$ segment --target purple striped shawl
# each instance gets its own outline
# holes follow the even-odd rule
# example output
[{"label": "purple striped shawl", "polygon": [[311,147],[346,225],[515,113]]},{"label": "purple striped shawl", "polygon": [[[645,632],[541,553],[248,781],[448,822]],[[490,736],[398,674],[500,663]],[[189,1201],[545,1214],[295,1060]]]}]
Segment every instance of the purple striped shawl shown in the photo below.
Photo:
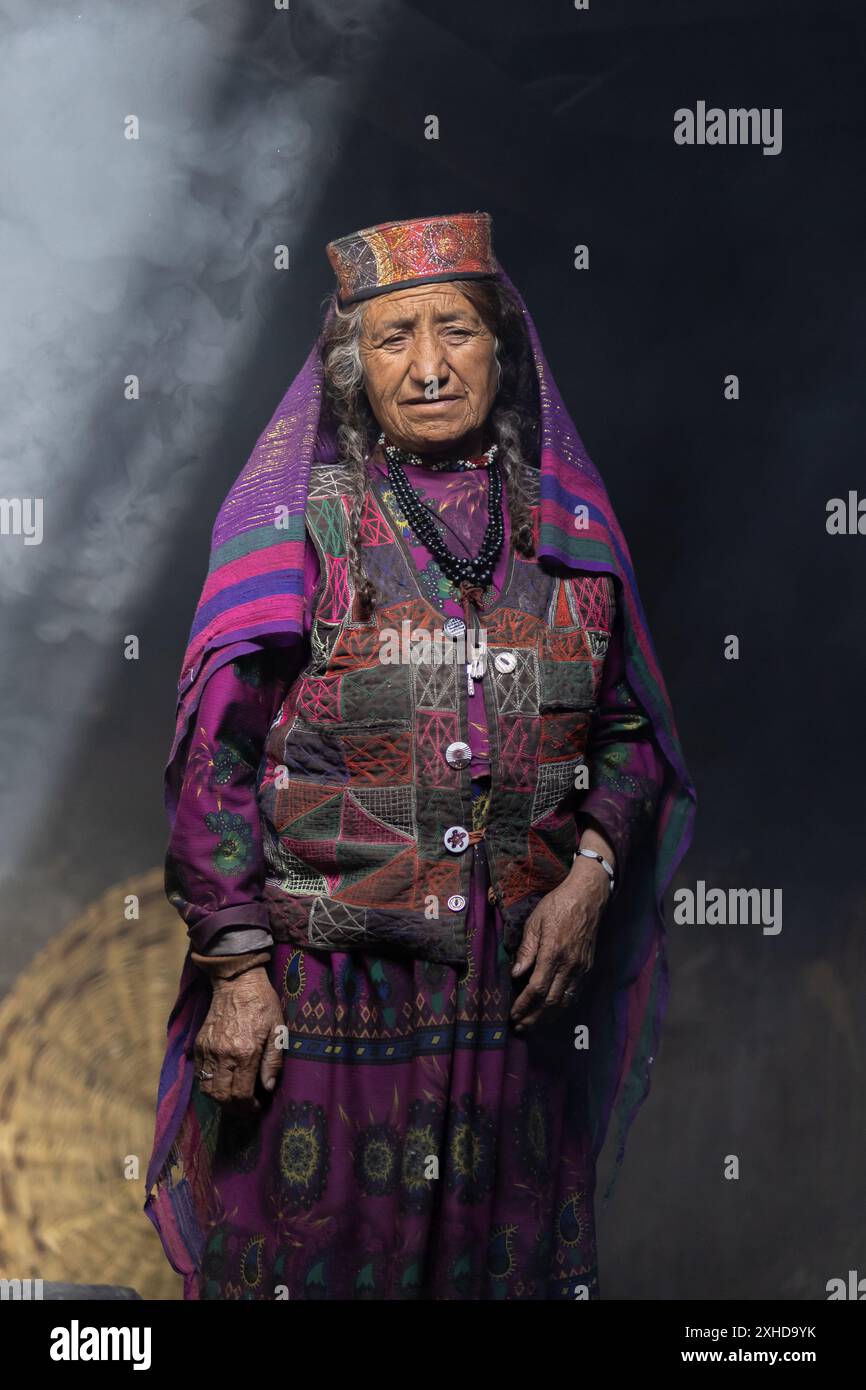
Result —
[{"label": "purple striped shawl", "polygon": [[[529,311],[504,270],[499,275],[519,300],[534,353],[541,399],[540,556],[585,571],[610,573],[619,579],[628,680],[653,722],[656,738],[667,764],[667,774],[647,852],[633,856],[620,893],[606,914],[599,940],[590,994],[591,1122],[598,1154],[614,1114],[617,1139],[611,1193],[631,1122],[647,1092],[667,999],[667,972],[662,897],[690,843],[696,798],[684,760],[669,700],[635,582],[629,552],[599,474],[589,458],[556,387]],[[172,819],[183,771],[185,738],[207,677],[224,663],[268,645],[289,645],[302,639],[303,609],[304,512],[311,460],[336,461],[335,440],[320,421],[322,368],[318,341],[282,400],[221,507],[214,526],[208,575],[194,618],[179,685],[176,733],[165,776],[166,806]],[[193,1016],[201,1017],[200,974],[188,962],[169,1027],[169,1047],[161,1079],[156,1141],[148,1182],[149,1188],[167,1148],[159,1134],[168,1135],[190,1091],[191,1067],[187,1053]],[[578,530],[574,520],[579,505],[588,508],[589,525]]]}]

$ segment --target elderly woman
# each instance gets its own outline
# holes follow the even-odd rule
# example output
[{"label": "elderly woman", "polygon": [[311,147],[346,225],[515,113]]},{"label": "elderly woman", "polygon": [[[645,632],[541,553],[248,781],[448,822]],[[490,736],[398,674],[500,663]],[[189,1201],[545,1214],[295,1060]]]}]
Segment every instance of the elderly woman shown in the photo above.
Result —
[{"label": "elderly woman", "polygon": [[189,1298],[550,1299],[598,1297],[593,1208],[597,1159],[614,1110],[620,1139],[646,1090],[666,992],[660,899],[688,841],[693,796],[622,538],[602,485],[558,397],[525,305],[493,257],[489,216],[479,213],[383,224],[329,245],[338,284],[319,340],[221,509],[180,685],[177,734],[166,778],[171,827],[166,890],[188,926],[191,946],[169,1028],[146,1206]]}]

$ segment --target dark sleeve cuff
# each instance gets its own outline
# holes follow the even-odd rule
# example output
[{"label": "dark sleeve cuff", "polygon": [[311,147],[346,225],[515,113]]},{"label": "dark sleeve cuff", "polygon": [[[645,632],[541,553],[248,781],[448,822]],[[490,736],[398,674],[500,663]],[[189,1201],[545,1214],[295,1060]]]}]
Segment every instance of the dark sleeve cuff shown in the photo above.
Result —
[{"label": "dark sleeve cuff", "polygon": [[616,819],[605,816],[605,807],[602,800],[602,805],[587,811],[579,809],[573,817],[577,823],[577,838],[579,846],[582,830],[595,830],[609,841],[616,859],[613,868],[613,890],[609,897],[616,898],[619,893],[628,856],[628,834]]},{"label": "dark sleeve cuff", "polygon": [[271,949],[274,943],[271,934],[259,927],[240,927],[223,930],[210,940],[206,951],[198,954],[215,955],[232,955]]},{"label": "dark sleeve cuff", "polygon": [[208,954],[208,944],[219,933],[228,928],[246,927],[259,928],[269,931],[270,923],[266,904],[259,902],[251,902],[222,909],[207,915],[189,929],[189,939],[193,949],[202,954]]},{"label": "dark sleeve cuff", "polygon": [[610,816],[605,816],[603,799],[599,798],[601,805],[591,807],[588,811],[578,810],[575,817],[579,836],[584,829],[589,828],[604,836],[612,846],[615,857],[615,891],[622,876],[628,852],[629,837],[621,822]]}]

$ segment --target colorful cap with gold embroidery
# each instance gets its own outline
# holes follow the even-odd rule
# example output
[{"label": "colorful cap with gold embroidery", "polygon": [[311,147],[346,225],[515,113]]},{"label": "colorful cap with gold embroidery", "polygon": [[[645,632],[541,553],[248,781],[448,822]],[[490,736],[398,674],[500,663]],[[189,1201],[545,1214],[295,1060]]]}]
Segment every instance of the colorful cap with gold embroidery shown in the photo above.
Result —
[{"label": "colorful cap with gold embroidery", "polygon": [[337,278],[339,302],[343,306],[381,294],[428,282],[491,276],[499,271],[492,247],[492,223],[489,213],[473,212],[384,223],[352,233],[327,244],[327,255]]}]

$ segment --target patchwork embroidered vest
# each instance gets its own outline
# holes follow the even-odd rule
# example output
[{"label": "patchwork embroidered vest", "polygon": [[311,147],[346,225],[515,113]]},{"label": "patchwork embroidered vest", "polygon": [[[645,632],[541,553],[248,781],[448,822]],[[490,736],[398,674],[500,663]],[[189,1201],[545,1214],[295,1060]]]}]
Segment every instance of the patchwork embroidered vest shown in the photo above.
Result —
[{"label": "patchwork embroidered vest", "polygon": [[[290,687],[270,729],[259,770],[258,791],[267,872],[265,894],[274,938],[322,950],[370,949],[456,963],[467,959],[466,921],[473,854],[470,770],[455,760],[452,745],[469,742],[465,648],[444,634],[444,615],[425,598],[387,480],[377,477],[368,490],[362,528],[365,568],[380,595],[369,622],[353,621],[345,539],[350,504],[348,471],[340,466],[313,465],[305,517],[322,565],[311,635],[311,661]],[[487,642],[482,687],[489,730],[491,785],[485,838],[493,897],[503,915],[506,951],[516,951],[524,922],[539,899],[566,878],[578,839],[574,814],[583,792],[574,783],[585,752],[614,618],[614,588],[609,576],[556,577],[512,551],[500,596],[478,616]],[[418,639],[400,652],[420,659],[394,660],[395,640],[406,633]],[[526,467],[526,490],[537,509],[538,473]]]}]

